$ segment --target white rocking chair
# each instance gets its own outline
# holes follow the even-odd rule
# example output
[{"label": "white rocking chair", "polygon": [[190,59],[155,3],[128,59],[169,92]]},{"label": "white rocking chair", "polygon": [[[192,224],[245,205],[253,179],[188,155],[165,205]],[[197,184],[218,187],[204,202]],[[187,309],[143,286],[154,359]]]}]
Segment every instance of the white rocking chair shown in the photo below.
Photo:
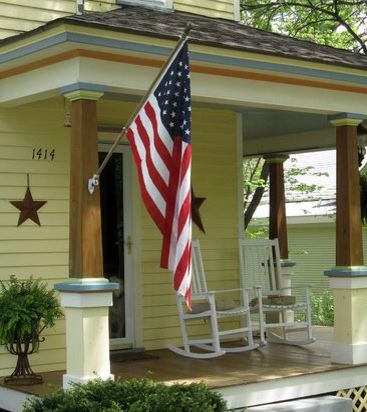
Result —
[{"label": "white rocking chair", "polygon": [[[191,312],[185,309],[185,300],[180,296],[176,294],[179,319],[183,343],[183,349],[177,347],[167,343],[166,347],[176,353],[190,358],[205,359],[217,357],[230,352],[240,352],[254,349],[258,347],[253,341],[247,291],[243,289],[236,289],[213,291],[208,291],[199,243],[197,240],[192,242],[192,292],[191,297],[193,309]],[[201,319],[209,322],[210,330],[210,336],[198,339],[191,339],[186,325],[188,321]],[[225,330],[219,330],[218,323],[218,318],[225,317],[232,317],[234,316],[240,317],[239,327],[235,329]],[[221,343],[221,338],[227,336],[237,336],[242,339],[241,346],[233,346],[223,347]],[[222,294],[232,294],[236,292],[239,294],[239,305],[229,299],[222,301],[216,300],[216,296]],[[200,349],[201,352],[192,352],[191,347]]]},{"label": "white rocking chair", "polygon": [[[310,291],[310,286],[304,285],[284,287],[282,283],[279,247],[278,240],[258,239],[241,239],[239,243],[240,257],[241,287],[253,287],[255,296],[250,302],[251,311],[258,312],[259,321],[260,345],[266,345],[265,332],[269,341],[273,342],[300,345],[312,343],[316,340],[312,337],[311,322]],[[295,314],[303,319],[298,321],[294,320]],[[292,294],[293,290],[297,290],[296,295]]]}]

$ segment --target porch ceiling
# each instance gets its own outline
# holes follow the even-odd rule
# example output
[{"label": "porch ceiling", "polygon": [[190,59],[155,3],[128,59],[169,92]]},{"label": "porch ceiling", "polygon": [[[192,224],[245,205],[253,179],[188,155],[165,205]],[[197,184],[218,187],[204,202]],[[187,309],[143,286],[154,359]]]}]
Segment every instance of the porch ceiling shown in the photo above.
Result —
[{"label": "porch ceiling", "polygon": [[250,108],[243,112],[243,155],[246,156],[277,152],[292,152],[312,150],[335,146],[335,129],[329,122],[326,114],[321,114],[270,109]]}]

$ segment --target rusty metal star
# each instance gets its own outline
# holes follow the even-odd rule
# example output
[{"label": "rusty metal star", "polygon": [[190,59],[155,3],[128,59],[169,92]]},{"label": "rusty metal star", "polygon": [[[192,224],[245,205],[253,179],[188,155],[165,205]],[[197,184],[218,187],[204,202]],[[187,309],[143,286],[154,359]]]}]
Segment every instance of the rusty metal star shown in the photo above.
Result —
[{"label": "rusty metal star", "polygon": [[193,189],[191,189],[191,208],[192,220],[203,233],[205,233],[205,230],[202,222],[200,213],[199,209],[203,203],[206,199],[207,198],[197,197],[195,195]]},{"label": "rusty metal star", "polygon": [[17,226],[19,226],[23,223],[29,219],[36,223],[37,225],[41,226],[39,218],[37,211],[48,202],[46,201],[34,201],[30,189],[28,185],[23,201],[10,201],[10,203],[18,209],[20,213]]}]

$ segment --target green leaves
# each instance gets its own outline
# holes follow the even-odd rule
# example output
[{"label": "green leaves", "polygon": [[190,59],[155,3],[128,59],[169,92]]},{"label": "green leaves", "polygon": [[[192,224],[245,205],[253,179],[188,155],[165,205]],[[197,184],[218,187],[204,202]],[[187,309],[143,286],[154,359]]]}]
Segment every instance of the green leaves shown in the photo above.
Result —
[{"label": "green leaves", "polygon": [[328,326],[333,326],[334,322],[334,305],[333,296],[330,291],[324,291],[321,295],[311,294],[311,304],[313,324],[317,325]]},{"label": "green leaves", "polygon": [[95,412],[99,411],[110,412],[207,412],[223,412],[227,409],[225,402],[220,395],[209,390],[203,383],[185,384],[176,384],[169,386],[160,383],[156,383],[149,379],[143,378],[141,379],[131,379],[123,382],[110,380],[106,381],[94,380],[82,385],[76,383],[71,390],[64,391],[60,390],[42,398],[37,397],[26,402],[23,412]]},{"label": "green leaves", "polygon": [[55,324],[55,320],[63,315],[55,294],[54,290],[48,290],[46,283],[31,278],[23,281],[18,280],[13,274],[8,282],[0,282],[0,343],[4,345],[10,345],[14,343],[20,344],[30,340],[36,348],[38,347],[39,335],[45,328],[51,327]]},{"label": "green leaves", "polygon": [[258,28],[320,43],[359,52],[367,53],[367,34],[366,29],[367,19],[366,0],[354,1],[330,0],[241,0],[242,14],[245,23]]}]

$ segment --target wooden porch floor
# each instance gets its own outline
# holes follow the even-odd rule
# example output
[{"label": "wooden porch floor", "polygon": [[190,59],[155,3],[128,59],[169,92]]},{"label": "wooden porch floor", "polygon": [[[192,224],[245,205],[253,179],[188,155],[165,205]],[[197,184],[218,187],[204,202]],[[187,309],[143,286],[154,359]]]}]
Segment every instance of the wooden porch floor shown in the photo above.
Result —
[{"label": "wooden porch floor", "polygon": [[[149,352],[153,357],[149,359],[130,361],[112,361],[112,373],[122,378],[142,377],[147,375],[155,380],[167,383],[180,382],[196,382],[203,381],[211,388],[222,388],[293,377],[349,368],[349,365],[332,364],[330,360],[330,348],[332,337],[332,328],[314,327],[314,333],[317,341],[313,344],[302,347],[274,344],[270,343],[263,348],[242,353],[225,355],[221,357],[209,360],[195,360],[182,357],[167,350],[158,350]],[[42,373],[44,380],[43,384],[32,386],[7,386],[24,393],[39,395],[49,393],[61,387],[63,371]],[[0,385],[5,386],[2,379]]]}]

